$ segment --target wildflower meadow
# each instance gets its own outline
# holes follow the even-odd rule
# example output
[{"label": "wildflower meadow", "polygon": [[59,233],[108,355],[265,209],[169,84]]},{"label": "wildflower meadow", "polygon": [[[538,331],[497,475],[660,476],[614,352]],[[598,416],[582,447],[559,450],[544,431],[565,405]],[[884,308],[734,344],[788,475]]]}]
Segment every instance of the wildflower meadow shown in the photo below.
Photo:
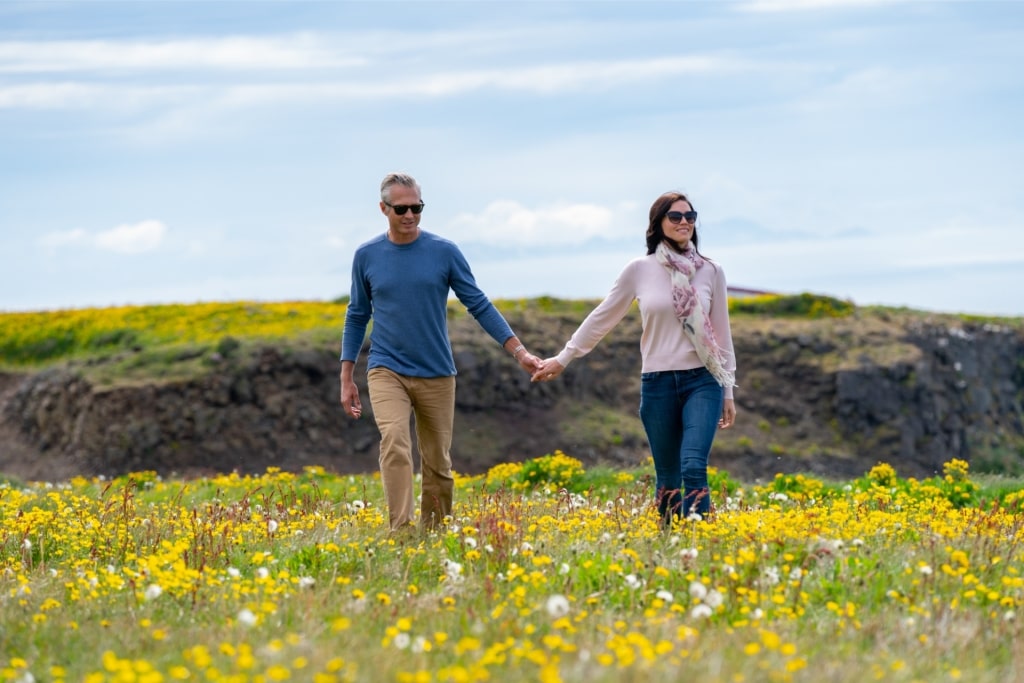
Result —
[{"label": "wildflower meadow", "polygon": [[454,516],[441,530],[393,535],[388,531],[378,476],[336,476],[321,469],[168,481],[146,471],[119,478],[0,484],[0,681],[160,682],[165,681],[391,681],[395,682],[700,680],[705,681],[961,681],[1001,683],[1024,680],[1022,495],[1013,482],[973,480],[964,461],[948,461],[941,476],[921,481],[903,478],[883,463],[853,482],[827,482],[800,475],[781,475],[762,485],[743,485],[718,470],[712,476],[716,509],[709,519],[684,519],[668,530],[658,524],[649,465],[627,471],[585,470],[579,461],[559,452],[521,463],[499,465],[480,477],[458,477]]}]

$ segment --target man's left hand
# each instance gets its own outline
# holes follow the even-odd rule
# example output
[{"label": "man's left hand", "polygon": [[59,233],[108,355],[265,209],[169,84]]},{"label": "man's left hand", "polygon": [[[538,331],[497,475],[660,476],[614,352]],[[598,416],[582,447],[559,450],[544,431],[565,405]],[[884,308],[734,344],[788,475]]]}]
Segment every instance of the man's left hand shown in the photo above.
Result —
[{"label": "man's left hand", "polygon": [[532,376],[540,366],[542,360],[530,353],[526,351],[526,353],[521,354],[518,360],[519,364],[526,372]]}]

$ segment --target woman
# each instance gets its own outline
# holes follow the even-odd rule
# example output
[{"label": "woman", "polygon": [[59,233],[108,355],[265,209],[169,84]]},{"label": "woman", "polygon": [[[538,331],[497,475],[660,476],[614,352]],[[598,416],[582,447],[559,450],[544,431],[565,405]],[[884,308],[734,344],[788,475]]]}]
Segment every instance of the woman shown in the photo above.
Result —
[{"label": "woman", "polygon": [[627,313],[634,299],[639,302],[643,331],[640,342],[642,361],[640,416],[651,448],[656,474],[656,494],[659,513],[664,523],[670,525],[673,517],[696,515],[707,516],[711,508],[707,474],[708,458],[717,427],[729,428],[736,418],[733,391],[736,366],[729,321],[726,280],[722,268],[699,253],[696,227],[697,213],[686,195],[668,191],[652,204],[646,238],[648,255],[632,260],[619,275],[607,297],[591,312],[558,355],[543,361],[532,377],[533,381],[547,381],[559,376],[571,361],[587,354]]}]

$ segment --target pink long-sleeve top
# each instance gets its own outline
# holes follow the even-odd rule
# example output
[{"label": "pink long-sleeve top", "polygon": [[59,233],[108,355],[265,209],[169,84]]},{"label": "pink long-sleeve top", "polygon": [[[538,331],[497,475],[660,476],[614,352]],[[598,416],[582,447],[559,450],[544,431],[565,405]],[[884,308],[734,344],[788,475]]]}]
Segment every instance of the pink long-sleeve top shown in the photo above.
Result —
[{"label": "pink long-sleeve top", "polygon": [[[638,300],[643,330],[640,342],[643,372],[693,369],[703,365],[673,309],[671,276],[653,254],[637,258],[628,263],[616,280],[607,296],[586,318],[556,358],[564,368],[573,360],[589,353],[624,317],[634,300]],[[697,269],[691,282],[710,321],[717,343],[725,353],[725,369],[735,373],[736,364],[729,320],[726,277],[721,266],[707,260]],[[727,400],[733,398],[733,387],[726,387],[724,395]]]}]

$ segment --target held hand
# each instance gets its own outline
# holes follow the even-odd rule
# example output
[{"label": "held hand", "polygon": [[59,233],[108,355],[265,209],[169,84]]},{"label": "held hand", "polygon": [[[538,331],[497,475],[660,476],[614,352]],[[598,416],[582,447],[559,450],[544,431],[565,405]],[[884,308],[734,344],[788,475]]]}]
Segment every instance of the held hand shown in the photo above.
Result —
[{"label": "held hand", "polygon": [[561,375],[565,368],[553,357],[540,362],[538,367],[533,374],[531,378],[531,382],[538,382],[549,381],[556,378]]},{"label": "held hand", "polygon": [[537,370],[542,362],[539,358],[528,352],[520,354],[518,358],[519,365],[528,373],[532,376]]},{"label": "held hand", "polygon": [[356,385],[353,381],[346,382],[342,381],[341,390],[340,401],[346,413],[350,416],[357,419],[361,417],[362,408],[358,390]]},{"label": "held hand", "polygon": [[722,415],[718,423],[720,428],[725,429],[729,428],[735,423],[736,411],[734,399],[725,399],[723,406]]}]

